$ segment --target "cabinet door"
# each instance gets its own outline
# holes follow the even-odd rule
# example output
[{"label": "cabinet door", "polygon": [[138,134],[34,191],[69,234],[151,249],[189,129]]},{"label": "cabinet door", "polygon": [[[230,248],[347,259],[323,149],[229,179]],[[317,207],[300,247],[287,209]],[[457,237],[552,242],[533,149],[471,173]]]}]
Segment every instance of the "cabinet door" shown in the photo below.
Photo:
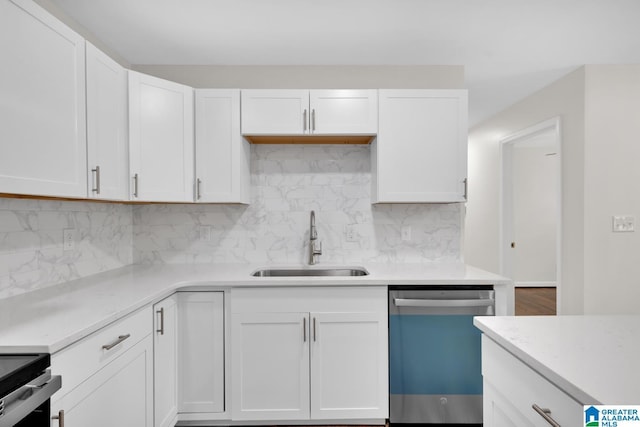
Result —
[{"label": "cabinet door", "polygon": [[178,338],[178,412],[183,413],[216,413],[224,411],[224,294],[220,292],[178,292],[179,307],[178,324],[179,329]]},{"label": "cabinet door", "polygon": [[85,56],[84,39],[42,9],[30,0],[0,1],[0,51],[3,55],[0,70],[0,172],[0,193],[11,193],[83,198],[87,196],[86,162],[85,81]]},{"label": "cabinet door", "polygon": [[379,127],[377,140],[372,144],[372,177],[373,185],[372,198],[374,203],[413,202],[466,202],[467,128],[467,95],[465,90],[379,90]]},{"label": "cabinet door", "polygon": [[241,96],[242,126],[242,134],[251,135],[300,135],[309,133],[309,90],[279,90],[257,89],[255,90],[242,90]]},{"label": "cabinet door", "polygon": [[360,134],[369,134],[373,135],[377,133],[378,110],[377,99],[377,90],[310,90],[310,125],[311,133],[320,135],[335,134],[339,135]]},{"label": "cabinet door", "polygon": [[184,202],[193,201],[194,142],[193,137],[193,89],[183,85],[135,72],[129,71],[130,168],[131,178],[131,200],[148,201],[165,201]]},{"label": "cabinet door", "polygon": [[87,41],[86,46],[87,138],[88,179],[89,186],[88,197],[101,199],[124,200],[128,198],[127,176],[128,172],[127,119],[127,75],[125,69]]},{"label": "cabinet door", "polygon": [[311,313],[311,419],[374,418],[388,418],[388,386],[387,321],[384,313]]},{"label": "cabinet door", "polygon": [[308,313],[241,313],[232,315],[232,420],[304,420],[309,418],[309,336]]},{"label": "cabinet door", "polygon": [[[152,427],[153,423],[152,380],[153,369],[152,338],[148,336],[102,369],[90,377],[72,391],[52,405],[52,414],[58,414],[60,410],[64,410],[64,427],[71,427]],[[55,422],[51,424],[57,427]]]},{"label": "cabinet door", "polygon": [[487,427],[534,427],[534,423],[530,420],[528,420],[515,408],[512,403],[488,383],[484,381],[483,388],[483,425]]},{"label": "cabinet door", "polygon": [[580,425],[583,414],[583,405],[541,375],[488,337],[483,334],[482,342],[483,404],[483,421],[485,426],[490,427],[537,426],[544,427],[550,424],[532,408],[534,404],[549,410],[548,415],[560,425],[565,426],[575,426]]},{"label": "cabinet door", "polygon": [[242,138],[240,131],[240,91],[236,89],[223,90],[213,89],[197,89],[195,93],[196,159],[196,202],[242,203],[249,203],[250,173],[249,169],[250,157],[250,148],[248,142]]},{"label": "cabinet door", "polygon": [[154,423],[154,427],[174,427],[177,415],[177,327],[177,297],[175,294],[154,305]]}]

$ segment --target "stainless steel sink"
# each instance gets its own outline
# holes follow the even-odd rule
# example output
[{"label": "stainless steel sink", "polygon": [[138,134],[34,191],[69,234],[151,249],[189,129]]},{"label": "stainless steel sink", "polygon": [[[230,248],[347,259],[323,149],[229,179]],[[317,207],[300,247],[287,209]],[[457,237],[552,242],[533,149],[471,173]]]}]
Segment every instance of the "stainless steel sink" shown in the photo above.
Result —
[{"label": "stainless steel sink", "polygon": [[286,268],[264,269],[260,269],[255,271],[251,276],[258,277],[340,277],[365,276],[369,274],[366,269],[358,267],[354,267],[352,268],[310,268],[306,269],[300,268]]}]

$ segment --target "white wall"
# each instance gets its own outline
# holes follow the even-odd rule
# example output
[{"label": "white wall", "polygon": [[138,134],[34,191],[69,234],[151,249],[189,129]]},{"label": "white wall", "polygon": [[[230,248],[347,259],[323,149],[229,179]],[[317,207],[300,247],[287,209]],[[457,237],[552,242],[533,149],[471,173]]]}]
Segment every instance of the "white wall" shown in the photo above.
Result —
[{"label": "white wall", "polygon": [[467,206],[464,239],[464,258],[467,263],[500,274],[499,250],[500,192],[500,140],[509,135],[533,125],[557,116],[561,118],[562,160],[562,184],[563,202],[562,232],[563,236],[561,288],[559,292],[560,312],[564,314],[577,314],[583,312],[584,302],[584,157],[584,99],[585,69],[581,68],[471,129],[469,136],[469,199]]},{"label": "white wall", "polygon": [[498,272],[499,140],[504,136],[556,115],[561,117],[563,199],[562,238],[562,270],[560,294],[560,314],[640,313],[640,233],[612,233],[612,216],[619,214],[640,217],[640,169],[637,162],[640,157],[640,65],[587,65],[472,129],[470,135],[470,192],[465,234],[465,258],[469,263]]},{"label": "white wall", "polygon": [[135,70],[198,88],[282,88],[305,89],[355,89],[400,88],[455,89],[464,88],[464,67],[457,65],[416,65],[400,66],[382,65],[360,66],[335,65],[281,66],[237,66],[215,65],[132,65]]},{"label": "white wall", "polygon": [[612,216],[618,214],[632,215],[640,220],[640,65],[621,65],[617,66],[586,66],[586,81],[585,219],[585,244],[584,305],[586,313],[640,313],[640,229],[633,233],[612,233]]}]

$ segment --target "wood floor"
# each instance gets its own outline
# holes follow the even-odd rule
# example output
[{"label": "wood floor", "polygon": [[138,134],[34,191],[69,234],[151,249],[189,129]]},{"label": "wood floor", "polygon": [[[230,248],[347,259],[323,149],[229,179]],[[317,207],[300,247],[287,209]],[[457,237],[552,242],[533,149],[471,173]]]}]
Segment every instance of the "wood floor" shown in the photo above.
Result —
[{"label": "wood floor", "polygon": [[556,287],[515,287],[515,315],[556,315]]}]

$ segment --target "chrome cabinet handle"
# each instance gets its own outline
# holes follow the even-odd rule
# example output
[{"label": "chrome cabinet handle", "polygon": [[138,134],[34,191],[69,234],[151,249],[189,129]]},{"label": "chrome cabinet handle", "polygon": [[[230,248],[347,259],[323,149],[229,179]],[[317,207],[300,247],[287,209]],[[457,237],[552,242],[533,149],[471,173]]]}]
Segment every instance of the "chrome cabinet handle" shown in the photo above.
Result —
[{"label": "chrome cabinet handle", "polygon": [[469,200],[468,199],[468,180],[466,177],[463,181],[464,185],[464,192],[463,196],[465,201]]},{"label": "chrome cabinet handle", "polygon": [[128,334],[125,334],[127,335],[120,335],[117,340],[116,339],[113,343],[107,344],[102,346],[102,349],[106,350],[110,350],[127,339],[132,335]]},{"label": "chrome cabinet handle", "polygon": [[138,198],[138,187],[139,177],[137,173],[133,175],[134,187],[133,196],[136,198]]},{"label": "chrome cabinet handle", "polygon": [[311,118],[311,130],[314,131],[315,131],[316,127],[316,116],[315,109],[312,109]]},{"label": "chrome cabinet handle", "polygon": [[304,109],[303,114],[303,131],[306,132],[307,130],[307,109]]},{"label": "chrome cabinet handle", "polygon": [[160,315],[159,326],[160,324],[159,329],[155,329],[157,330],[155,331],[161,335],[164,335],[164,307],[163,307],[156,311],[156,313]]},{"label": "chrome cabinet handle", "polygon": [[558,423],[550,416],[551,412],[551,410],[547,408],[542,408],[536,404],[533,404],[532,407],[540,416],[552,426],[555,427],[561,427],[559,423]]},{"label": "chrome cabinet handle", "polygon": [[306,342],[307,338],[306,337],[306,317],[304,317],[303,320],[303,342]]},{"label": "chrome cabinet handle", "polygon": [[92,189],[92,192],[94,192],[99,195],[100,193],[100,166],[96,165],[95,169],[91,169],[92,173],[95,173],[95,188]]},{"label": "chrome cabinet handle", "polygon": [[59,427],[64,427],[64,410],[60,410],[57,415],[52,416],[53,421],[54,420],[58,420]]},{"label": "chrome cabinet handle", "polygon": [[316,342],[316,337],[317,339],[316,332],[316,319],[314,316],[313,321],[313,341]]},{"label": "chrome cabinet handle", "polygon": [[202,180],[198,178],[196,181],[196,199],[199,200],[201,199],[201,186]]}]

